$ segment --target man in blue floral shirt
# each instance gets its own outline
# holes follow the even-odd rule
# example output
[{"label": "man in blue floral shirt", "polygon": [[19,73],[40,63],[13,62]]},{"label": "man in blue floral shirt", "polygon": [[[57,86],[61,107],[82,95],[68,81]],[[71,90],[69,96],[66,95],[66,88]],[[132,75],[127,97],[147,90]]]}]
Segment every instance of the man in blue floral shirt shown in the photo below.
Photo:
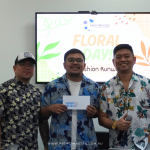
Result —
[{"label": "man in blue floral shirt", "polygon": [[[146,150],[150,149],[150,135],[147,129],[150,128],[150,80],[144,77],[133,72],[132,70],[136,60],[134,56],[133,51],[131,46],[127,44],[120,44],[114,48],[114,53],[113,51],[114,56],[113,63],[117,71],[117,75],[111,79],[102,86],[102,89],[100,103],[99,121],[100,125],[101,125],[109,129],[110,138],[109,143],[110,148],[127,149],[137,149]],[[128,116],[132,116],[132,120],[127,122],[126,118]]]},{"label": "man in blue floral shirt", "polygon": [[[98,117],[98,107],[99,93],[99,88],[98,84],[83,75],[82,73],[86,65],[85,62],[85,56],[80,50],[76,49],[71,49],[65,53],[64,60],[64,67],[66,70],[66,74],[59,78],[49,83],[46,87],[42,97],[42,107],[41,112],[44,118],[49,118],[51,115],[50,133],[49,146],[49,150],[87,150],[97,150],[97,140],[94,127],[92,118]],[[63,95],[72,96],[70,95],[85,96],[90,96],[90,105],[88,105],[86,110],[68,110],[66,106],[63,103]]]}]

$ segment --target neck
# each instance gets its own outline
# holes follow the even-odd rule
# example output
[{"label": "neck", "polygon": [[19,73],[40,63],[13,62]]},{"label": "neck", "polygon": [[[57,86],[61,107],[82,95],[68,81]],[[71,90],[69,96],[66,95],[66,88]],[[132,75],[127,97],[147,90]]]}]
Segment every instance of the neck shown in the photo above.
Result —
[{"label": "neck", "polygon": [[133,72],[129,72],[131,73],[118,73],[119,79],[123,82],[130,82],[130,81],[132,77]]},{"label": "neck", "polygon": [[28,84],[30,80],[26,80],[22,79],[16,77],[18,80],[25,84]]},{"label": "neck", "polygon": [[82,75],[80,76],[71,76],[67,74],[67,78],[72,81],[76,82],[80,82],[82,79]]}]

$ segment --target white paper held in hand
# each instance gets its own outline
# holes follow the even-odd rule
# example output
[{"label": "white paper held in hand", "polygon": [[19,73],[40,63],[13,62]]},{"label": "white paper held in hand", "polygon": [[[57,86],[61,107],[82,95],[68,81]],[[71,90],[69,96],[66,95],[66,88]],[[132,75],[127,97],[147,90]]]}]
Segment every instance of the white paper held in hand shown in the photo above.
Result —
[{"label": "white paper held in hand", "polygon": [[66,105],[68,109],[77,110],[86,110],[86,108],[89,104],[90,106],[90,96],[72,96],[64,95],[63,98],[63,104]]}]

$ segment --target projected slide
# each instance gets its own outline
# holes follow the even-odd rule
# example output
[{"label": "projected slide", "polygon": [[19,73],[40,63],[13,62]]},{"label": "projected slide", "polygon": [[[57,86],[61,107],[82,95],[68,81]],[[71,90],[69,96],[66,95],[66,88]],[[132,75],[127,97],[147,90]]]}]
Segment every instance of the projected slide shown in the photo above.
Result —
[{"label": "projected slide", "polygon": [[112,62],[113,54],[113,50],[116,45],[125,43],[131,45],[137,58],[136,63],[134,66],[134,71],[149,78],[150,78],[150,18],[150,14],[146,13],[138,14],[102,14],[98,13],[97,15],[85,14],[69,14],[40,13],[36,13],[36,41],[37,47],[36,51],[37,55],[37,83],[43,83],[49,82],[65,74],[65,70],[63,66],[64,58],[64,53],[72,48],[77,48],[81,50],[85,54],[86,60],[86,67],[83,73],[88,77],[97,82],[104,82],[116,75],[116,71],[114,67]]}]

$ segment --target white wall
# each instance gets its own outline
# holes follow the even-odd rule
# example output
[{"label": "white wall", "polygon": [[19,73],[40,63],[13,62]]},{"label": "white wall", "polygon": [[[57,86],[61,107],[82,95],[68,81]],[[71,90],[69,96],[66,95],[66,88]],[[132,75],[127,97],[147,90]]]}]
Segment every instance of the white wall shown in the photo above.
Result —
[{"label": "white wall", "polygon": [[[0,0],[0,74],[1,72],[0,79],[0,84],[7,80],[14,77],[13,67],[14,61],[19,53],[25,51],[29,51],[35,55],[35,12],[71,12],[86,11],[90,11],[94,10],[98,12],[150,12],[150,0]],[[97,131],[109,131],[103,128],[98,125],[97,119],[94,119],[95,125]],[[35,75],[31,80],[31,84],[38,86],[43,92],[45,85],[36,85],[35,82]],[[39,149],[42,150],[43,146],[39,136]]]}]

